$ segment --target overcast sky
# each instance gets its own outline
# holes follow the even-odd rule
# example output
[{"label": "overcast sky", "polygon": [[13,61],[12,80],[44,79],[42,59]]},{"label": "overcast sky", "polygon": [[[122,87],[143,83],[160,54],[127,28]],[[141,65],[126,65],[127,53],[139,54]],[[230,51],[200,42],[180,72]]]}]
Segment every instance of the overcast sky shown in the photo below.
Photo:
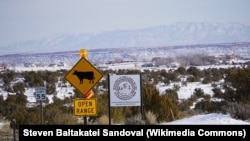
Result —
[{"label": "overcast sky", "polygon": [[77,33],[100,32],[117,30],[142,28],[159,25],[167,25],[179,22],[229,22],[246,24],[250,24],[250,0],[0,0],[0,46],[5,46],[15,42],[36,39],[40,39],[63,33]]}]

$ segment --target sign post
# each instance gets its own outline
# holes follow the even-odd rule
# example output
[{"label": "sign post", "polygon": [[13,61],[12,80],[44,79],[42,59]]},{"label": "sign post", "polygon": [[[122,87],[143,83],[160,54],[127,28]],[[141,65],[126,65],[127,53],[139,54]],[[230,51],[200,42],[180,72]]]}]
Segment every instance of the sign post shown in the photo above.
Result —
[{"label": "sign post", "polygon": [[41,124],[43,124],[43,114],[42,101],[45,100],[46,100],[46,87],[37,87],[36,86],[35,91],[36,100],[40,102],[40,116]]},{"label": "sign post", "polygon": [[103,76],[103,74],[92,65],[87,59],[87,53],[86,49],[81,49],[79,53],[81,58],[70,71],[66,74],[65,79],[81,93],[85,99],[79,99],[82,101],[76,100],[74,100],[74,114],[77,115],[84,116],[84,123],[86,126],[87,122],[87,117],[85,116],[92,116],[97,114],[96,111],[96,106],[92,106],[97,104],[95,99],[90,99],[94,94],[93,90],[92,89],[100,80]]},{"label": "sign post", "polygon": [[[141,87],[141,75],[139,74],[131,74],[127,75],[109,75],[108,80],[109,78],[109,109],[110,107],[131,106],[141,106],[141,113],[143,119],[143,107],[141,103],[142,102]],[[109,123],[110,125],[111,123],[111,115],[109,111]],[[111,111],[110,109],[108,110]]]},{"label": "sign post", "polygon": [[39,101],[46,100],[46,87],[36,87],[35,90],[36,100]]}]

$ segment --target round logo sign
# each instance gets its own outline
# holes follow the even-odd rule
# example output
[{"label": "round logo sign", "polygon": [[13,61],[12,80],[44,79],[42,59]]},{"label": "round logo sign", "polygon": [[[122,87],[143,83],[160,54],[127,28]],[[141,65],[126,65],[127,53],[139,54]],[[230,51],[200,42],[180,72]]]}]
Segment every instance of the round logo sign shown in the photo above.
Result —
[{"label": "round logo sign", "polygon": [[114,93],[117,97],[118,98],[122,100],[129,100],[135,96],[137,87],[135,81],[131,78],[127,76],[123,76],[119,78],[115,81],[113,88],[113,89],[115,92]]}]

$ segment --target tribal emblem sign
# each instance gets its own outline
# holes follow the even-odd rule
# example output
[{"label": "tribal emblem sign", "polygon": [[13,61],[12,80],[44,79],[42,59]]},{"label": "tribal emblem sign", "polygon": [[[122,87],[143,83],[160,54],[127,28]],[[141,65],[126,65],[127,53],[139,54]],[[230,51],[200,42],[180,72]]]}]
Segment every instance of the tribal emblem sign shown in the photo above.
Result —
[{"label": "tribal emblem sign", "polygon": [[110,77],[109,75],[110,91],[110,106],[141,106],[141,100],[140,75],[111,75]]}]

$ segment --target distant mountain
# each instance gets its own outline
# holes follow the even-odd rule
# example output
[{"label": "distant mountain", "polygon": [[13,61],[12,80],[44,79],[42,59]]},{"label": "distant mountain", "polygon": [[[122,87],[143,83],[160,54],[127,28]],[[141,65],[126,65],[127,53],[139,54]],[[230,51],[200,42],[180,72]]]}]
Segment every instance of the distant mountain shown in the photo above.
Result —
[{"label": "distant mountain", "polygon": [[[139,47],[135,48],[127,47],[119,48],[87,49],[88,53],[88,58],[92,63],[96,63],[101,64],[105,63],[121,61],[125,62],[132,61],[150,61],[156,57],[173,57],[194,55],[198,54],[205,55],[223,55],[234,54],[241,57],[250,58],[250,42],[235,42],[237,43],[204,44],[188,45],[174,46],[152,47]],[[0,64],[10,64],[14,65],[33,64],[43,64],[45,65],[58,63],[63,62],[69,65],[73,65],[80,59],[79,50],[78,48],[77,50],[71,51],[52,52],[44,53],[22,53],[12,54],[0,55]]]},{"label": "distant mountain", "polygon": [[207,23],[178,23],[170,25],[165,25],[146,28],[134,30],[121,30],[99,33],[65,34],[39,40],[34,40],[22,42],[15,43],[8,46],[0,47],[0,54],[19,53],[38,53],[47,52],[70,51],[78,50],[81,48],[94,49],[117,48],[125,48],[132,47],[130,48],[145,47],[153,47],[172,46],[183,45],[204,44],[221,43],[244,42],[250,42],[250,25],[246,25],[234,23]]}]

